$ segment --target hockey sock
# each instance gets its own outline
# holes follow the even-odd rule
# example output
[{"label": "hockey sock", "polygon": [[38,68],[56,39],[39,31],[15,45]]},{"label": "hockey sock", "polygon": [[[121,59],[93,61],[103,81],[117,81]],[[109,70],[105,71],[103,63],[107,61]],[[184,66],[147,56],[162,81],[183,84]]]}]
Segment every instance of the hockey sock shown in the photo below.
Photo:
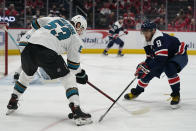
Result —
[{"label": "hockey sock", "polygon": [[80,104],[79,101],[79,93],[77,88],[75,87],[71,88],[70,88],[66,90],[66,95],[67,99],[71,102],[69,103],[74,103],[75,105],[79,105]]},{"label": "hockey sock", "polygon": [[173,75],[173,76],[168,78],[169,83],[174,95],[176,94],[177,96],[179,94],[180,88],[180,79],[178,75],[176,74],[177,75]]},{"label": "hockey sock", "polygon": [[17,80],[14,86],[14,89],[13,94],[16,94],[18,97],[19,99],[20,97],[25,91],[27,87],[22,84],[18,81]]},{"label": "hockey sock", "polygon": [[138,89],[139,87],[144,89],[144,88],[148,86],[148,82],[145,82],[140,79],[138,82],[137,87]]}]

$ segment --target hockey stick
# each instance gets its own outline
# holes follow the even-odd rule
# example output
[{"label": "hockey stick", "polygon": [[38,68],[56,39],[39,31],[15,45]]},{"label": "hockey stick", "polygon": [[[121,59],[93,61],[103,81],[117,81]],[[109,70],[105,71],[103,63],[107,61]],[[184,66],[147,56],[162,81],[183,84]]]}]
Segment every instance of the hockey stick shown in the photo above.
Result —
[{"label": "hockey stick", "polygon": [[[113,38],[109,39],[111,40],[106,41],[106,45],[107,44],[111,41],[116,39]],[[118,38],[122,36],[127,34],[124,33],[120,35],[116,38]]]},{"label": "hockey stick", "polygon": [[124,33],[120,35],[116,38],[118,38],[122,36],[127,34]]},{"label": "hockey stick", "polygon": [[[111,97],[98,88],[94,85],[88,81],[86,82],[93,88],[99,92],[113,102],[115,102],[115,100]],[[135,111],[133,112],[128,111],[128,110],[118,103],[115,103],[125,111],[134,115],[136,115]],[[140,111],[136,111],[138,112]],[[142,112],[141,111],[141,113],[142,113]],[[138,114],[139,114],[140,113],[138,113]]]},{"label": "hockey stick", "polygon": [[19,46],[15,39],[13,37],[8,31],[7,28],[3,27],[5,28],[2,28],[3,30],[7,32],[9,36],[18,49],[20,51],[19,47],[17,46]]},{"label": "hockey stick", "polygon": [[136,79],[136,76],[127,86],[123,91],[113,103],[104,114],[100,117],[99,122],[101,122],[106,115],[111,109],[120,98],[129,87]]}]

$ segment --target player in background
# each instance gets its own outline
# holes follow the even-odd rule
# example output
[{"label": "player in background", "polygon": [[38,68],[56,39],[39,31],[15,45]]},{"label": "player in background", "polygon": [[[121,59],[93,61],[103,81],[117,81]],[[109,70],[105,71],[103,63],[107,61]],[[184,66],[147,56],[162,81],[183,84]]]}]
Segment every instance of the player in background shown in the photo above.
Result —
[{"label": "player in background", "polygon": [[[69,106],[72,112],[74,120],[77,125],[83,125],[92,123],[91,115],[82,111],[80,107],[79,94],[76,82],[81,83],[79,84],[84,84],[88,81],[88,77],[84,69],[81,69],[80,64],[80,53],[82,46],[82,40],[78,37],[87,29],[87,23],[85,18],[80,15],[76,15],[78,16],[73,17],[70,22],[63,18],[57,17],[45,17],[35,20],[32,25],[37,29],[31,36],[28,40],[28,44],[27,45],[22,52],[21,56],[22,70],[19,79],[14,86],[14,90],[11,96],[11,98],[7,106],[8,112],[16,110],[18,107],[18,101],[27,88],[28,84],[32,79],[35,72],[37,71],[38,67],[42,67],[50,77],[52,79],[59,78],[65,88],[65,92],[66,96],[69,101]],[[44,20],[48,20],[48,24],[40,28],[40,26],[38,23],[40,19]],[[61,54],[65,53],[67,51],[67,65],[61,55]]]},{"label": "player in background", "polygon": [[119,35],[120,31],[122,31],[126,34],[128,34],[128,31],[123,28],[123,22],[124,20],[122,16],[120,16],[118,21],[117,21],[114,23],[109,31],[109,42],[106,48],[103,52],[104,55],[108,55],[108,51],[114,44],[115,43],[119,45],[119,46],[118,56],[122,56],[125,54],[122,54],[122,50],[124,45],[124,42],[120,39]]},{"label": "player in background", "polygon": [[178,74],[187,64],[188,63],[187,48],[186,44],[183,42],[181,43],[176,37],[163,33],[157,29],[156,28],[156,24],[152,22],[148,21],[146,21],[142,24],[141,29],[141,33],[144,35],[145,39],[144,45],[144,49],[146,53],[146,60],[143,62],[139,63],[136,69],[135,75],[139,80],[136,88],[132,88],[130,93],[127,94],[123,97],[128,100],[131,100],[139,96],[144,90],[148,85],[151,79],[155,77],[161,78],[160,77],[161,73],[164,72],[168,78],[168,81],[172,91],[171,95],[171,100],[170,104],[172,108],[177,108],[179,107],[180,97],[180,78]]}]

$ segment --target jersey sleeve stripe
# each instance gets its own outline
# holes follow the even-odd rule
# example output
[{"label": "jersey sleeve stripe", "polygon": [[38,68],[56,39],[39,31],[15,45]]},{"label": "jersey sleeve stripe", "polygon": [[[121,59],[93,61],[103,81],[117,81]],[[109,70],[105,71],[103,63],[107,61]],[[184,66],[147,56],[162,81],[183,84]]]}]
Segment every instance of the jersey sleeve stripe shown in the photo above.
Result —
[{"label": "jersey sleeve stripe", "polygon": [[161,49],[163,50],[159,50],[155,52],[155,55],[164,56],[168,56],[168,49]]},{"label": "jersey sleeve stripe", "polygon": [[185,50],[185,47],[186,45],[183,41],[179,47],[178,54],[184,54]]},{"label": "jersey sleeve stripe", "polygon": [[37,30],[38,28],[39,30],[40,26],[37,21],[38,20],[33,20],[32,23],[32,27]]},{"label": "jersey sleeve stripe", "polygon": [[20,43],[19,41],[19,46],[27,46],[28,42],[21,41]]},{"label": "jersey sleeve stripe", "polygon": [[75,70],[77,70],[79,68],[80,64],[81,63],[76,63],[69,60],[67,60],[68,68]]}]

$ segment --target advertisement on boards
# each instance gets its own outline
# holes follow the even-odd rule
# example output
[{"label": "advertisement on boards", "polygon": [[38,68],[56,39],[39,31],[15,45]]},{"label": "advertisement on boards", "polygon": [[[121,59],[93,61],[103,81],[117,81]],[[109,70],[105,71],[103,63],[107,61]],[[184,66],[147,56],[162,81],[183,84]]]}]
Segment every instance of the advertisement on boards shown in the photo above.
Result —
[{"label": "advertisement on boards", "polygon": [[[87,30],[81,37],[81,38],[84,43],[84,48],[87,49],[104,49],[107,45],[109,41],[108,34],[108,30]],[[143,49],[143,43],[144,39],[140,32],[138,31],[128,31],[130,32],[126,35],[122,35],[120,38],[124,41],[125,45],[124,44],[124,49]],[[181,42],[185,42],[188,46],[188,50],[196,50],[196,36],[195,38],[196,32],[170,32],[164,31],[164,32],[177,37]],[[22,34],[23,34],[30,29],[9,29],[9,32],[13,37],[17,42],[19,40]],[[8,37],[9,49],[17,49],[15,45],[11,39],[9,38]],[[114,45],[113,49],[118,48],[118,45]]]}]

